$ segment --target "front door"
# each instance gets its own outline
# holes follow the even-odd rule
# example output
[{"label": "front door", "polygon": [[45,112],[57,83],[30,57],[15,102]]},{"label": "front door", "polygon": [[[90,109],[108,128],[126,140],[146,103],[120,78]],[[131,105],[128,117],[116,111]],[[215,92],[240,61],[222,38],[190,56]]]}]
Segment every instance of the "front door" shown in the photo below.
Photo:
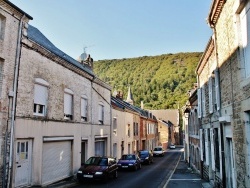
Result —
[{"label": "front door", "polygon": [[86,142],[84,141],[82,141],[81,146],[81,164],[85,163],[86,159]]},{"label": "front door", "polygon": [[16,160],[15,165],[16,169],[15,174],[15,186],[25,186],[30,184],[31,178],[31,142],[32,144],[31,140],[17,140],[16,143]]}]

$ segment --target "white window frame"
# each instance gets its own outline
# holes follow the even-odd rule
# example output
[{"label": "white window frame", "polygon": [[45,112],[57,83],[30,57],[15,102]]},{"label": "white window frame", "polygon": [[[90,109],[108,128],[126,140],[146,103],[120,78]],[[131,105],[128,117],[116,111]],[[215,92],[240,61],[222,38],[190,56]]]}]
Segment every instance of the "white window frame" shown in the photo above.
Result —
[{"label": "white window frame", "polygon": [[249,78],[250,76],[250,14],[249,7],[250,9],[250,4],[249,2],[245,8],[244,8],[240,14],[241,30],[242,38],[242,42],[244,61],[244,68],[241,70],[244,70],[244,74],[245,78]]},{"label": "white window frame", "polygon": [[88,120],[88,101],[86,97],[84,96],[82,96],[81,99],[81,120],[85,122],[89,121]]},{"label": "white window frame", "polygon": [[64,91],[64,119],[67,120],[73,120],[73,98],[74,92],[69,89],[66,88]]},{"label": "white window frame", "polygon": [[48,96],[48,89],[49,83],[44,80],[40,78],[36,78],[35,80],[34,89],[34,102],[33,115],[38,116],[45,116],[47,110]]},{"label": "white window frame", "polygon": [[99,103],[98,110],[98,116],[99,124],[104,124],[104,107],[103,103]]}]

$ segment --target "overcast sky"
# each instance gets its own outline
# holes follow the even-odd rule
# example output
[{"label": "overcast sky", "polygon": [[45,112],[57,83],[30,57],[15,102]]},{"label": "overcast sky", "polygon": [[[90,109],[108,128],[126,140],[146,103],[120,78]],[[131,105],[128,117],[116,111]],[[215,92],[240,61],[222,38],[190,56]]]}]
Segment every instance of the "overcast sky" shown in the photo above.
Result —
[{"label": "overcast sky", "polygon": [[145,56],[158,55],[170,53],[187,52],[203,52],[210,37],[212,32],[206,22],[212,0],[114,0],[9,0],[14,4],[34,18],[29,23],[40,30],[51,42],[61,50],[72,57],[77,59],[84,50],[91,55],[94,60],[111,59],[116,59]]}]

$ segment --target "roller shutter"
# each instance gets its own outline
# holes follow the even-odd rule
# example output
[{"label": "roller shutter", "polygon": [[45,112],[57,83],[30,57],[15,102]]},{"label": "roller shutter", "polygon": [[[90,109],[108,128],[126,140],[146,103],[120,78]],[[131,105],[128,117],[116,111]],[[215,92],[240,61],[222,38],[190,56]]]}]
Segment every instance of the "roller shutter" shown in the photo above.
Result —
[{"label": "roller shutter", "polygon": [[72,167],[71,166],[71,162],[72,157],[71,150],[71,141],[62,141],[58,142],[44,142],[43,147],[42,171],[42,185],[52,183],[70,176]]}]

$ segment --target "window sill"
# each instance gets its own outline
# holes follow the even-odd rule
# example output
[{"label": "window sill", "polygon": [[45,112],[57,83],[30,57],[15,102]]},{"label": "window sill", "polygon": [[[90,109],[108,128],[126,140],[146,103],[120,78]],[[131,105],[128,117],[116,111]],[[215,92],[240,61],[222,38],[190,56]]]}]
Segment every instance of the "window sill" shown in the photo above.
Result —
[{"label": "window sill", "polygon": [[33,113],[34,116],[44,117],[46,115],[38,113]]}]

